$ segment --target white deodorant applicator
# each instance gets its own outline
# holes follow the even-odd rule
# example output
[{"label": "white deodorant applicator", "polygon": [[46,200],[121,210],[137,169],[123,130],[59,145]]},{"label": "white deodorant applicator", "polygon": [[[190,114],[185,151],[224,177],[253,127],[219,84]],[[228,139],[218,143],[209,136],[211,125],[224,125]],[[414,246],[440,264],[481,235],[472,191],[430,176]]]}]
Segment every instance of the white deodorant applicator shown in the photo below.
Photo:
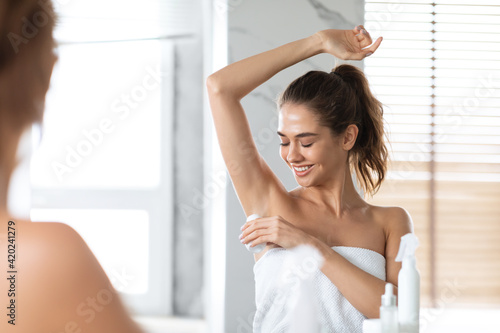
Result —
[{"label": "white deodorant applicator", "polygon": [[[247,250],[253,253],[258,253],[262,251],[266,246],[267,245],[266,243],[262,243],[254,247],[250,247],[251,243],[252,242],[245,244]],[[261,216],[257,214],[251,214],[253,215],[248,216],[246,222],[248,222],[257,219],[257,218],[261,218]]]}]

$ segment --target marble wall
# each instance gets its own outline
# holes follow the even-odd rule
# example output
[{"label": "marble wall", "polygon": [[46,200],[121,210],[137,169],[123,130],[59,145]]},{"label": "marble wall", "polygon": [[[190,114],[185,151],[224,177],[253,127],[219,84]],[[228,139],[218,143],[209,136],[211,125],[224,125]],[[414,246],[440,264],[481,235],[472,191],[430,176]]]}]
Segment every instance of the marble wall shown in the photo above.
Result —
[{"label": "marble wall", "polygon": [[[306,37],[321,29],[333,28],[348,29],[363,23],[364,11],[364,0],[345,1],[336,0],[233,0],[228,2],[228,50],[230,63],[294,40]],[[245,216],[231,184],[228,184],[226,196],[226,261],[225,332],[252,332],[252,320],[255,312],[253,268],[254,258],[239,241],[240,227],[244,222]],[[276,134],[277,126],[277,116],[275,102],[278,94],[295,78],[312,69],[329,71],[340,61],[328,55],[319,55],[281,72],[243,99],[242,103],[247,113],[254,137],[261,154],[289,190],[296,186],[293,176],[279,156],[279,140]],[[352,62],[353,65],[361,66],[361,63]]]}]

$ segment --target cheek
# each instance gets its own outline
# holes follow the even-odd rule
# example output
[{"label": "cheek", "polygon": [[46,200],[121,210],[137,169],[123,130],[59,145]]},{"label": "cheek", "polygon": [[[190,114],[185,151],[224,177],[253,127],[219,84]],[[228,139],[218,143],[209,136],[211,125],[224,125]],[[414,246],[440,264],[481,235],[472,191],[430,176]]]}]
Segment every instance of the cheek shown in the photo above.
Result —
[{"label": "cheek", "polygon": [[285,162],[287,161],[288,149],[287,147],[281,146],[280,147],[280,153],[281,157]]},{"label": "cheek", "polygon": [[324,159],[324,153],[322,149],[319,149],[319,147],[314,147],[314,144],[313,147],[309,148],[303,149],[302,154],[304,157],[306,159],[310,161],[315,161],[319,162],[319,161]]},{"label": "cheek", "polygon": [[330,165],[333,157],[335,156],[331,155],[336,153],[329,147],[321,147],[317,146],[312,149],[307,149],[309,150],[304,151],[304,157],[309,161],[320,164],[326,166]]}]

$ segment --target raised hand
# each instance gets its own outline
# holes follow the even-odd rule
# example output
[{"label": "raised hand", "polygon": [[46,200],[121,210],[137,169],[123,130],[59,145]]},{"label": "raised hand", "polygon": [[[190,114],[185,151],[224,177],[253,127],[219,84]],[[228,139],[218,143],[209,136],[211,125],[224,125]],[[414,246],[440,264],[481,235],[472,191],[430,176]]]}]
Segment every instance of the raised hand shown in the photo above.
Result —
[{"label": "raised hand", "polygon": [[350,30],[344,30],[330,29],[317,32],[316,35],[321,39],[323,52],[331,54],[340,59],[345,60],[361,60],[375,52],[381,43],[383,38],[380,37],[373,43],[371,36],[364,28],[361,24]]}]

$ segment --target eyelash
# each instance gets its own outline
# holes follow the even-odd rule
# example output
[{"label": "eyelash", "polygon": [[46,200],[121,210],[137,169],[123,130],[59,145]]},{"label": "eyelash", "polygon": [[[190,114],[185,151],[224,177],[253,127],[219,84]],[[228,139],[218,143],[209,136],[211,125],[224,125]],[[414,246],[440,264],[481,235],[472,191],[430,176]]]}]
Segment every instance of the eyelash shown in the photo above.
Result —
[{"label": "eyelash", "polygon": [[[311,147],[313,143],[305,145],[302,145],[302,147],[306,148]],[[290,144],[288,143],[280,143],[280,146],[287,146]]]}]

